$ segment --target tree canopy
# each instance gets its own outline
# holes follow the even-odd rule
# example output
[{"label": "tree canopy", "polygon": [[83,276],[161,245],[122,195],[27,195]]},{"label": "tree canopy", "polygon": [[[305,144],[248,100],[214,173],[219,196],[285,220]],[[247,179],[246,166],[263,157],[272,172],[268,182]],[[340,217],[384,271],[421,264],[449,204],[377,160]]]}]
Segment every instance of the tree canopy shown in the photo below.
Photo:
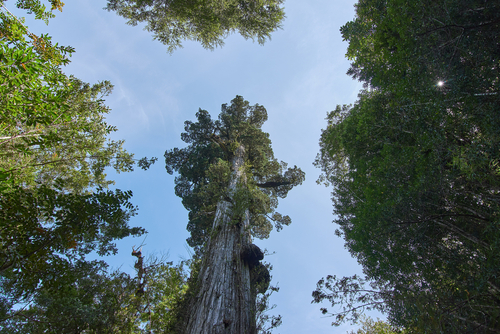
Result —
[{"label": "tree canopy", "polygon": [[[68,63],[73,49],[53,44],[49,36],[36,36],[29,31],[22,20],[12,15],[2,2],[0,33],[0,88],[1,92],[0,171],[0,313],[1,333],[45,332],[50,333],[70,332],[135,333],[172,330],[178,313],[172,312],[187,291],[186,274],[181,265],[175,266],[165,262],[146,263],[135,248],[132,255],[138,256],[136,278],[118,271],[109,272],[105,261],[87,261],[88,254],[103,256],[117,252],[115,240],[145,233],[143,228],[129,226],[129,219],[136,214],[137,208],[129,201],[133,192],[105,189],[114,182],[106,177],[105,170],[110,167],[118,171],[131,171],[136,160],[123,149],[123,141],[111,141],[106,137],[117,129],[106,123],[104,117],[109,111],[103,100],[113,90],[109,81],[91,85],[65,74],[61,67]],[[210,183],[206,180],[220,180],[227,183],[229,162],[239,141],[247,146],[246,151],[255,167],[245,165],[246,174],[252,177],[252,191],[238,191],[236,211],[243,210],[252,200],[252,215],[257,221],[251,226],[255,235],[265,236],[271,228],[269,220],[274,220],[277,228],[290,223],[290,219],[275,212],[278,197],[285,197],[288,190],[303,180],[303,173],[297,168],[289,168],[274,159],[268,136],[259,129],[267,117],[265,109],[259,106],[250,107],[242,98],[237,98],[223,119],[211,122],[209,146],[196,136],[196,130],[186,130],[197,146],[193,150],[212,150],[218,158],[209,162],[198,162],[202,176],[186,165],[185,181],[195,185],[195,191],[184,190],[195,207],[206,209],[215,203],[211,195],[224,196],[223,184]],[[261,292],[254,317],[261,317],[257,327],[266,332],[265,323],[278,324],[280,319],[262,314],[268,306],[266,290],[270,279],[268,267],[260,263],[253,273],[252,293]],[[50,10],[38,1],[17,1],[17,6],[48,22],[53,10],[63,8],[61,1],[52,1]],[[262,43],[270,32],[252,35],[256,30],[250,26],[260,24],[247,16],[246,27],[239,30],[246,37],[255,37]],[[210,229],[197,225],[193,240],[201,240]],[[143,158],[136,163],[146,170],[156,160]],[[259,273],[264,279],[254,278]]]},{"label": "tree canopy", "polygon": [[181,136],[182,140],[190,145],[182,149],[176,148],[165,152],[166,170],[171,174],[177,170],[175,191],[189,212],[188,230],[192,233],[187,242],[193,247],[200,246],[207,240],[215,215],[216,206],[220,198],[227,197],[227,188],[231,172],[230,160],[239,144],[245,146],[245,172],[247,176],[247,189],[238,194],[242,203],[242,207],[248,207],[250,211],[251,231],[252,235],[259,238],[267,238],[274,224],[278,231],[285,225],[289,225],[291,221],[288,216],[284,216],[275,211],[279,198],[284,198],[290,189],[304,181],[304,173],[297,167],[287,168],[287,164],[274,158],[269,135],[260,129],[267,118],[267,111],[263,106],[257,105],[251,106],[241,96],[237,96],[230,104],[223,104],[218,120],[213,120],[207,111],[200,109],[196,114],[197,122],[185,121],[185,131]]},{"label": "tree canopy", "polygon": [[213,49],[224,44],[223,40],[231,33],[237,31],[246,39],[257,40],[261,45],[269,38],[272,32],[280,28],[285,15],[282,6],[283,0],[262,0],[258,1],[238,0],[216,0],[202,1],[168,0],[108,0],[107,10],[114,11],[119,15],[127,19],[127,24],[136,25],[143,22],[147,24],[145,29],[153,33],[154,38],[167,45],[170,52],[181,46],[184,40],[192,40],[200,43],[206,49]]},{"label": "tree canopy", "polygon": [[500,164],[498,71],[499,61],[497,36],[500,30],[499,4],[480,1],[449,0],[438,2],[427,1],[421,2],[362,0],[356,6],[357,18],[342,27],[343,36],[349,43],[347,57],[353,61],[348,73],[366,84],[354,106],[339,106],[327,116],[328,126],[322,134],[317,164],[324,172],[321,180],[333,185],[333,202],[340,235],[345,238],[347,247],[363,266],[366,276],[386,294],[382,298],[388,306],[389,317],[394,324],[427,331],[464,332],[491,332],[498,328],[499,269],[500,263],[498,244]]},{"label": "tree canopy", "polygon": [[105,167],[112,166],[117,171],[131,171],[134,163],[133,155],[123,149],[123,141],[109,140],[105,137],[118,129],[105,122],[105,115],[110,111],[102,99],[112,92],[112,85],[106,81],[93,85],[85,83],[76,78],[64,74],[61,65],[67,64],[73,49],[49,44],[51,39],[34,37],[20,21],[8,13],[1,12],[3,23],[8,23],[9,28],[0,40],[0,59],[4,65],[0,70],[0,119],[2,126],[0,133],[1,160],[0,165],[0,179],[3,188],[12,185],[33,186],[38,183],[55,186],[63,187],[67,190],[81,192],[90,187],[105,187],[114,181],[106,180]]},{"label": "tree canopy", "polygon": [[384,321],[378,319],[375,321],[368,317],[364,317],[360,320],[362,327],[355,332],[352,330],[346,334],[404,334],[405,332],[396,328],[395,328],[388,323]]},{"label": "tree canopy", "polygon": [[[101,256],[117,253],[115,241],[128,236],[139,236],[146,232],[143,228],[129,226],[129,219],[136,214],[137,208],[129,201],[133,192],[105,189],[114,182],[106,178],[105,169],[111,167],[118,171],[131,171],[135,161],[132,155],[123,149],[123,141],[108,140],[107,136],[117,129],[103,121],[109,110],[102,99],[113,89],[109,81],[91,85],[63,73],[62,66],[68,63],[73,49],[53,44],[49,36],[37,36],[31,33],[21,20],[10,13],[1,1],[0,22],[0,284],[0,320],[2,332],[60,332],[102,329],[106,322],[133,326],[136,320],[128,320],[113,313],[122,306],[119,301],[112,305],[108,302],[116,297],[121,300],[117,290],[132,280],[119,273],[107,274],[105,262],[86,260],[89,253]],[[20,1],[16,5],[44,21],[53,16],[39,1]],[[143,158],[137,164],[146,169],[155,160]],[[61,9],[62,2],[53,0],[51,9]],[[75,320],[61,323],[63,318]]]},{"label": "tree canopy", "polygon": [[[140,249],[134,249],[132,255],[138,258],[134,266],[137,273],[134,277],[118,270],[110,271],[108,265],[102,260],[87,261],[79,259],[63,266],[54,266],[51,279],[40,286],[32,297],[32,302],[15,312],[1,313],[2,325],[0,333],[4,334],[23,333],[66,333],[70,332],[113,333],[148,333],[152,331],[169,332],[174,320],[171,310],[185,293],[187,273],[185,268],[190,261],[182,262],[175,266],[164,257],[152,257],[144,259]],[[3,307],[0,312],[7,312]],[[3,286],[4,290],[10,286]]]},{"label": "tree canopy", "polygon": [[78,260],[63,266],[54,266],[51,279],[38,289],[29,306],[7,314],[7,319],[3,313],[1,334],[26,333],[79,333],[89,331],[93,333],[140,333],[138,311],[134,306],[134,301],[136,285],[133,278],[126,274],[117,271],[110,273],[104,261],[86,261]]}]

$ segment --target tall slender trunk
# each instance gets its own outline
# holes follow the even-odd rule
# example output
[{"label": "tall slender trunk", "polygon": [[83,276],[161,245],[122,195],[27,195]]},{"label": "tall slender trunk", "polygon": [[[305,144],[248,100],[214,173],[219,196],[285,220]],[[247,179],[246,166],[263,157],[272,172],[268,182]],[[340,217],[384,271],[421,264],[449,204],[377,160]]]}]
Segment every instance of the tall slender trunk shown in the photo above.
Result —
[{"label": "tall slender trunk", "polygon": [[244,147],[240,146],[236,151],[231,161],[232,165],[232,173],[228,190],[229,199],[221,199],[218,203],[211,236],[205,249],[197,281],[196,294],[188,307],[185,332],[189,334],[254,334],[256,330],[255,309],[255,294],[251,292],[249,264],[242,260],[242,250],[251,245],[251,236],[246,228],[249,224],[249,213],[247,209],[242,216],[236,218],[232,211],[233,204],[233,197],[239,185],[245,186],[246,180],[244,169]]}]

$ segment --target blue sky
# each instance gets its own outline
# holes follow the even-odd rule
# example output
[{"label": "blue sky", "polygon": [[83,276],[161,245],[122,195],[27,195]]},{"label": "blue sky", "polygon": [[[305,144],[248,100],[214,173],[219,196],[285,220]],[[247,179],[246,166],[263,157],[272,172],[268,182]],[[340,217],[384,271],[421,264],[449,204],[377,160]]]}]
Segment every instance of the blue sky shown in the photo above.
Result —
[{"label": "blue sky", "polygon": [[[234,34],[226,39],[224,47],[210,51],[193,42],[185,42],[184,47],[169,55],[166,48],[140,26],[127,26],[123,18],[102,9],[106,4],[105,0],[67,1],[62,12],[46,26],[41,22],[34,22],[28,17],[26,22],[32,33],[50,33],[56,43],[73,46],[76,51],[65,71],[89,83],[110,80],[115,86],[113,94],[105,99],[112,112],[106,120],[120,129],[112,138],[126,140],[125,147],[137,157],[155,156],[160,159],[150,170],[109,176],[116,181],[116,188],[133,190],[133,203],[139,206],[139,214],[132,219],[132,224],[145,227],[149,233],[146,239],[130,239],[119,242],[119,255],[105,259],[113,266],[133,274],[132,246],[145,243],[143,251],[150,254],[169,253],[170,262],[189,257],[186,226],[187,213],[174,193],[174,177],[167,174],[164,168],[163,157],[165,150],[183,146],[180,136],[185,120],[194,120],[198,107],[207,110],[216,118],[222,103],[228,103],[238,94],[253,104],[259,103],[267,108],[269,119],[263,130],[270,133],[276,158],[298,166],[306,172],[306,182],[290,192],[287,198],[281,201],[278,211],[291,216],[292,224],[278,233],[274,231],[268,240],[255,240],[256,244],[275,254],[265,258],[274,265],[273,280],[281,289],[271,300],[278,305],[273,312],[283,315],[283,324],[274,333],[300,334],[305,333],[343,333],[357,326],[330,327],[332,319],[323,317],[317,304],[311,304],[311,293],[320,278],[329,274],[343,276],[361,273],[361,268],[345,249],[343,240],[335,236],[329,188],[315,184],[319,171],[312,164],[319,149],[318,143],[326,114],[338,104],[354,103],[361,85],[346,75],[349,63],[345,58],[347,43],[342,41],[339,28],[354,17],[354,0],[287,0],[285,4],[286,18],[283,29],[274,33],[272,39],[263,46]],[[6,6],[14,12],[14,1],[7,1]]]}]

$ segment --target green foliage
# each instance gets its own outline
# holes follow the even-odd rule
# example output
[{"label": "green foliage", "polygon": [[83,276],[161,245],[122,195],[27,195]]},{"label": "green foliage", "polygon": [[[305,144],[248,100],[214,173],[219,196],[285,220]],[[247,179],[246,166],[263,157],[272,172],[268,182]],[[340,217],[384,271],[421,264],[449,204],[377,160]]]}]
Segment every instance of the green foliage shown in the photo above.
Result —
[{"label": "green foliage", "polygon": [[[106,140],[106,136],[118,130],[105,122],[105,115],[110,112],[103,99],[112,92],[112,85],[106,81],[91,85],[63,73],[61,66],[69,62],[68,58],[74,50],[69,47],[63,47],[52,45],[48,36],[38,37],[30,33],[20,20],[9,13],[0,12],[0,97],[0,187],[4,189],[17,185],[33,187],[40,183],[54,186],[64,184],[65,189],[69,191],[81,192],[90,187],[106,187],[114,181],[106,180],[105,167],[113,167],[117,172],[131,171],[134,163],[133,155],[122,149],[123,141]],[[146,169],[157,160],[144,158],[138,161],[141,168]]]},{"label": "green foliage", "polygon": [[139,159],[137,162],[138,166],[142,169],[145,170],[149,169],[158,159],[159,158],[153,157],[149,159],[146,157],[143,158]]},{"label": "green foliage", "polygon": [[37,290],[40,283],[50,282],[56,270],[62,270],[76,259],[83,259],[86,254],[95,251],[101,256],[116,253],[117,249],[112,241],[132,235],[138,236],[146,232],[141,228],[129,228],[128,219],[135,214],[136,208],[128,201],[133,193],[117,191],[99,191],[93,194],[81,195],[62,192],[42,186],[32,189],[17,188],[0,195],[0,243],[0,272],[4,283],[9,286],[8,292],[16,303],[28,301]]},{"label": "green foliage", "polygon": [[219,158],[217,161],[209,166],[207,172],[207,179],[211,181],[206,186],[206,191],[212,195],[209,196],[213,196],[217,198],[227,195],[224,186],[228,186],[231,174],[231,169],[228,161]]},{"label": "green foliage", "polygon": [[404,329],[403,331],[395,328],[388,323],[380,320],[375,321],[368,317],[364,316],[360,320],[362,327],[355,332],[353,330],[347,334],[396,334],[400,333],[404,334],[405,333]]},{"label": "green foliage", "polygon": [[24,333],[141,333],[139,311],[135,306],[135,281],[130,276],[116,271],[111,273],[107,273],[107,265],[101,261],[94,261],[90,262],[78,260],[72,263],[65,263],[54,269],[51,279],[45,282],[39,287],[30,304],[24,308],[10,311],[8,315],[2,315],[3,327],[0,331],[1,334]]},{"label": "green foliage", "polygon": [[231,170],[230,161],[234,153],[235,144],[245,147],[245,162],[244,171],[248,183],[239,187],[236,191],[232,200],[235,223],[247,208],[250,212],[250,228],[253,236],[267,238],[272,228],[271,221],[275,221],[277,228],[290,224],[289,216],[282,216],[274,212],[278,202],[278,197],[284,198],[290,189],[304,180],[304,173],[297,167],[287,169],[287,165],[274,159],[268,134],[262,131],[261,127],[267,119],[267,111],[260,105],[251,106],[241,96],[237,96],[230,105],[224,104],[218,120],[212,120],[208,112],[200,109],[197,115],[198,122],[185,121],[185,132],[181,136],[182,140],[190,145],[182,149],[176,148],[165,153],[166,169],[171,175],[175,170],[180,174],[175,178],[176,185],[175,190],[189,213],[188,229],[191,233],[188,243],[193,247],[200,246],[207,240],[215,215],[217,203],[228,197],[227,189]]},{"label": "green foliage", "polygon": [[[56,16],[52,12],[56,9],[61,11],[64,4],[61,0],[47,0],[50,4],[50,12],[47,8],[40,0],[17,0],[16,7],[22,9],[26,10],[28,14],[34,14],[36,19],[43,20],[47,25],[50,18],[54,18]],[[3,0],[2,5],[3,7]]]},{"label": "green foliage", "polygon": [[[187,273],[185,267],[190,265],[191,261],[183,262],[176,266],[162,258],[150,257],[141,267],[145,275],[141,280],[119,271],[107,271],[108,266],[102,261],[87,261],[80,259],[66,262],[56,261],[56,265],[51,268],[51,280],[43,280],[27,304],[22,308],[13,308],[9,310],[15,300],[5,298],[0,302],[0,306],[4,312],[0,314],[2,325],[1,333],[9,334],[14,333],[128,333],[174,332],[178,314],[174,310],[187,290]],[[4,296],[11,297],[14,293],[11,282],[4,280],[1,285]],[[135,268],[139,269],[136,262]]]},{"label": "green foliage", "polygon": [[[108,81],[91,86],[63,73],[61,66],[67,64],[73,49],[52,44],[48,36],[39,37],[29,32],[22,20],[12,15],[1,2],[0,19],[0,306],[0,333],[61,333],[66,332],[119,333],[138,332],[137,319],[134,312],[122,308],[132,300],[129,291],[134,280],[122,273],[107,274],[104,262],[86,261],[86,255],[94,253],[100,256],[117,253],[115,240],[145,234],[145,229],[129,226],[129,220],[137,210],[129,201],[132,195],[132,191],[104,190],[112,181],[106,179],[105,168],[112,167],[117,171],[130,171],[134,162],[133,156],[122,148],[123,141],[106,140],[107,135],[117,130],[105,122],[104,117],[109,111],[102,98],[111,92],[112,86]],[[38,0],[18,1],[17,5],[41,19],[47,19],[52,16]],[[138,164],[144,168],[149,167],[156,160],[143,158]],[[52,9],[62,9],[62,1],[50,1]]]},{"label": "green foliage", "polygon": [[[43,35],[38,36],[30,32],[24,24],[24,18],[19,18],[13,15],[1,0],[0,23],[0,40],[7,40],[9,43],[20,44],[26,43],[28,39],[36,52],[46,61],[50,61],[56,65],[67,64],[69,61],[66,55],[74,50],[70,47],[64,47],[52,44],[50,35]],[[54,17],[52,11],[58,8],[61,12],[64,4],[59,0],[50,0],[51,6],[51,12],[47,11],[45,6],[38,0],[18,0],[16,7],[27,10],[28,14],[35,14],[35,19],[40,19],[44,21],[48,24],[48,19]],[[22,67],[26,70],[26,64],[21,63]],[[30,57],[30,61],[37,61],[35,60]]]},{"label": "green foliage", "polygon": [[1,112],[0,145],[2,149],[0,165],[3,175],[8,176],[12,184],[32,187],[38,183],[49,184],[64,183],[68,190],[80,192],[89,187],[105,186],[114,182],[105,180],[104,168],[111,165],[118,171],[131,171],[133,163],[132,155],[124,151],[122,147],[123,142],[106,140],[106,136],[117,129],[104,122],[104,115],[110,111],[104,104],[102,98],[111,92],[112,86],[108,81],[93,85],[86,84],[75,78],[66,76],[58,66],[52,64],[52,60],[44,59],[32,46],[20,41],[13,43],[0,39],[0,57],[3,65],[0,69],[0,100]]},{"label": "green foliage", "polygon": [[[199,286],[197,283],[202,260],[198,254],[194,254],[192,258],[186,262],[182,262],[177,266],[175,271],[170,272],[174,280],[174,284],[169,284],[167,280],[163,286],[174,295],[170,298],[164,293],[159,295],[161,299],[167,301],[168,313],[165,317],[165,310],[157,310],[163,315],[160,320],[162,327],[155,327],[166,333],[178,333],[182,332],[185,320],[190,316],[186,313],[189,312],[189,304],[199,293]],[[189,271],[189,278],[187,272],[187,271]],[[163,273],[159,272],[160,276]]]},{"label": "green foliage", "polygon": [[320,180],[334,186],[333,201],[340,235],[345,238],[347,247],[363,266],[368,279],[382,291],[390,292],[382,296],[392,323],[417,330],[432,332],[489,332],[498,327],[498,295],[500,259],[499,239],[500,181],[497,165],[500,159],[498,69],[499,62],[496,37],[500,31],[499,4],[470,1],[419,2],[364,0],[357,5],[357,18],[340,29],[349,42],[348,57],[353,61],[349,74],[365,82],[369,90],[361,92],[358,102],[351,106],[340,106],[328,115],[328,128],[322,133],[321,150],[316,163],[325,172]]},{"label": "green foliage", "polygon": [[176,0],[152,0],[148,1],[132,0],[108,0],[106,10],[115,11],[119,15],[127,19],[127,24],[134,25],[143,22],[147,23],[145,29],[153,33],[154,38],[167,45],[170,53],[182,45],[182,40],[193,40],[201,43],[204,48],[212,50],[216,47],[223,45],[224,38],[231,33],[237,31],[246,39],[257,40],[261,45],[269,38],[271,33],[281,27],[281,23],[285,16],[282,6],[283,0],[261,0],[257,1],[225,0],[194,1]]},{"label": "green foliage", "polygon": [[154,332],[168,333],[175,332],[178,316],[177,309],[188,289],[187,280],[187,272],[186,267],[192,267],[192,260],[180,263],[174,267],[171,262],[167,262],[162,258],[153,258],[149,259],[145,265],[145,275],[144,280],[145,284],[144,293],[136,293],[137,302],[141,305],[140,320],[144,325],[142,330],[147,333]]}]

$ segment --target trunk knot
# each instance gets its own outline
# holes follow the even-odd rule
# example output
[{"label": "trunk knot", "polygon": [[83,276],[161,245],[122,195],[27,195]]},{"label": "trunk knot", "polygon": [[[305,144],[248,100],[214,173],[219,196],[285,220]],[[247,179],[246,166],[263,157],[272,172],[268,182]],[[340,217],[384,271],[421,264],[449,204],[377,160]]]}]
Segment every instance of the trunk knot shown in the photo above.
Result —
[{"label": "trunk knot", "polygon": [[266,266],[261,263],[257,263],[259,264],[250,270],[250,276],[251,288],[257,293],[264,294],[268,289],[270,284],[271,278],[269,270]]},{"label": "trunk knot", "polygon": [[259,247],[254,244],[249,244],[243,248],[240,255],[241,255],[241,259],[249,266],[250,270],[259,264],[261,264],[258,262],[264,258],[264,254]]},{"label": "trunk knot", "polygon": [[260,248],[254,244],[249,244],[242,249],[241,254],[241,259],[249,266],[250,272],[250,277],[251,287],[254,292],[264,294],[267,290],[269,286],[271,278],[268,268],[260,262],[264,258],[264,254]]}]

